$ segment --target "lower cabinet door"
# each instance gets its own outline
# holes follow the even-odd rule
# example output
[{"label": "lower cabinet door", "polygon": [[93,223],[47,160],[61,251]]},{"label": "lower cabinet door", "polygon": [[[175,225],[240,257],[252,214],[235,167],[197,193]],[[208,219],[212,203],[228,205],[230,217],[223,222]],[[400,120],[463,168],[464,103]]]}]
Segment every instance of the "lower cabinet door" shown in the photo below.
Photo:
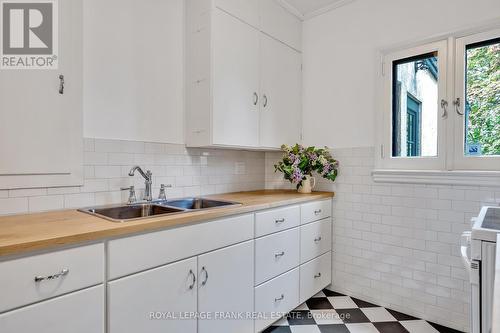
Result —
[{"label": "lower cabinet door", "polygon": [[108,283],[108,297],[109,333],[135,333],[139,332],[156,333],[174,332],[191,333],[197,333],[197,321],[194,316],[197,309],[197,292],[196,277],[197,259],[195,257],[178,262],[132,275]]},{"label": "lower cabinet door", "polygon": [[103,285],[95,287],[72,293],[11,311],[0,314],[0,332],[5,333],[22,333],[26,332],[47,333],[104,333],[104,296]]},{"label": "lower cabinet door", "polygon": [[245,315],[252,313],[254,306],[254,240],[239,244],[205,254],[198,257],[198,308],[200,315],[207,318],[200,318],[198,325],[198,333],[253,333],[254,326],[253,319]]},{"label": "lower cabinet door", "polygon": [[255,288],[255,311],[258,316],[255,322],[255,332],[260,332],[273,323],[278,320],[280,315],[285,315],[299,305],[299,268],[295,268]]},{"label": "lower cabinet door", "polygon": [[308,299],[313,296],[331,283],[331,259],[332,261],[331,251],[330,251],[300,266],[300,302],[304,302]]}]

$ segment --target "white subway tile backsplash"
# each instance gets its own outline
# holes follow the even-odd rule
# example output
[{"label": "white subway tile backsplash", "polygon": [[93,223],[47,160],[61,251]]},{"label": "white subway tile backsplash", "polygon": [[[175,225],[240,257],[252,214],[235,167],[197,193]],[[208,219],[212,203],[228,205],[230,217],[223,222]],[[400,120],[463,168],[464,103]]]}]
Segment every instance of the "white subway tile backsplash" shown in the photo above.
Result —
[{"label": "white subway tile backsplash", "polygon": [[28,198],[26,197],[21,197],[17,198],[10,198],[0,199],[0,215],[7,215],[14,214],[27,213],[28,211]]},{"label": "white subway tile backsplash", "polygon": [[29,212],[36,212],[53,210],[62,209],[64,208],[64,195],[46,195],[48,196],[30,197],[29,200]]}]

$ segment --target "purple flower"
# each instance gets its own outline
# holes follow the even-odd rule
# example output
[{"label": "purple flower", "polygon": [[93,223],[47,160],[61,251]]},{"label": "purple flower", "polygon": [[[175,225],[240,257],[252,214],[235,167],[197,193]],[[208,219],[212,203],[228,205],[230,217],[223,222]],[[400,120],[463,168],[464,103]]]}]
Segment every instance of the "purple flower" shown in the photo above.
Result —
[{"label": "purple flower", "polygon": [[302,172],[299,168],[295,167],[292,175],[291,176],[291,181],[295,183],[299,183],[303,178],[304,176]]}]

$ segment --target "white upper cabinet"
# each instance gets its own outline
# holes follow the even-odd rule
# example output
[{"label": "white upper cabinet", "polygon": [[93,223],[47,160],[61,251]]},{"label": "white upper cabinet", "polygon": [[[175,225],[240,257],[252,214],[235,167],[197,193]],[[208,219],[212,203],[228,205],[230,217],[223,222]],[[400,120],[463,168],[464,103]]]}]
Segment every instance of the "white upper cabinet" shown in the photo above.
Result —
[{"label": "white upper cabinet", "polygon": [[261,35],[261,91],[262,95],[260,119],[260,145],[263,147],[280,147],[281,144],[292,144],[296,143],[300,140],[301,122],[301,103],[302,105],[301,82],[302,75],[301,68],[301,54],[293,49],[265,35]]},{"label": "white upper cabinet", "polygon": [[216,7],[225,11],[247,23],[257,28],[260,26],[259,0],[213,0]]},{"label": "white upper cabinet", "polygon": [[[58,69],[18,69],[2,70],[0,76],[0,189],[13,188],[82,185],[82,56],[82,5],[81,0],[58,1]],[[64,75],[64,93],[60,94],[60,75]]]},{"label": "white upper cabinet", "polygon": [[214,13],[213,32],[213,135],[213,143],[223,145],[252,146],[259,146],[259,108],[258,104],[259,92],[259,32],[250,26],[223,12],[218,10]]},{"label": "white upper cabinet", "polygon": [[274,4],[264,4],[259,0],[241,0],[235,1],[221,0],[188,0],[186,8],[186,144],[191,147],[227,147],[261,149],[275,149],[285,142],[291,144],[299,141],[301,124],[301,53],[297,51],[300,47],[301,22],[272,0],[266,0]]},{"label": "white upper cabinet", "polygon": [[260,0],[261,20],[260,29],[267,34],[300,51],[302,46],[302,21],[281,6],[276,0]]}]

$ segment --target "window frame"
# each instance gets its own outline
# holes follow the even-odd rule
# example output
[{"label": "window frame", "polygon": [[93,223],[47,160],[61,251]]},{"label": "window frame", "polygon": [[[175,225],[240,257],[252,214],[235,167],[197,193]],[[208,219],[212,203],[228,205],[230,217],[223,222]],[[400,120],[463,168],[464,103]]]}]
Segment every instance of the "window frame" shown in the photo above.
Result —
[{"label": "window frame", "polygon": [[[453,144],[453,158],[451,162],[451,167],[455,170],[483,170],[500,171],[500,155],[490,156],[467,156],[464,154],[465,132],[465,125],[464,116],[458,114],[456,107],[453,103],[450,103],[452,108],[450,110],[452,114],[453,122],[453,133],[454,137]],[[466,68],[466,49],[468,45],[479,43],[498,38],[500,38],[500,28],[483,32],[459,37],[455,39],[455,49],[454,98],[450,100],[455,101],[458,97],[461,103],[458,109],[461,113],[465,114],[466,96],[466,84],[465,80]]]},{"label": "window frame", "polygon": [[[382,128],[381,149],[380,157],[377,153],[377,167],[385,169],[414,170],[441,170],[445,169],[446,163],[446,128],[444,119],[442,117],[443,110],[439,104],[442,99],[447,100],[448,56],[448,40],[439,40],[437,41],[423,44],[413,47],[384,53],[382,57],[382,65],[381,86],[383,90],[380,95],[382,96],[381,109]],[[393,147],[393,89],[394,71],[393,62],[430,53],[437,52],[438,60],[438,88],[437,143],[437,157],[392,157]]]}]

